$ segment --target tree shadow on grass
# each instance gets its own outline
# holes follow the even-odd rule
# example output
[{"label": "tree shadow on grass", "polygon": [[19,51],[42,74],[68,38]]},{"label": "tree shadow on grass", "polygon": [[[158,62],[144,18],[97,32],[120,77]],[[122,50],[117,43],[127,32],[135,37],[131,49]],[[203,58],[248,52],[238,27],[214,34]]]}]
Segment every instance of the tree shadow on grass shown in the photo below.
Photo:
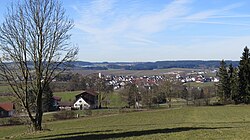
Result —
[{"label": "tree shadow on grass", "polygon": [[79,132],[75,132],[62,134],[50,135],[39,137],[37,138],[46,138],[51,139],[53,137],[66,136],[64,137],[75,135],[80,135],[94,133],[99,133],[108,132],[119,131],[122,129],[118,129],[114,130],[109,130],[97,131],[93,131]]},{"label": "tree shadow on grass", "polygon": [[[142,126],[154,126],[158,124],[127,124],[125,125],[112,125],[100,126],[103,128],[108,127],[106,128],[110,128],[111,126],[111,128],[124,126],[128,127],[132,127],[137,126],[135,127]],[[84,127],[75,127],[74,128],[64,129],[65,130],[79,129],[77,130],[81,129],[84,129]]]},{"label": "tree shadow on grass", "polygon": [[[174,128],[156,129],[149,130],[135,131],[123,132],[117,133],[99,134],[91,134],[83,135],[87,133],[86,132],[78,133],[72,133],[64,135],[57,135],[60,136],[68,136],[70,137],[52,138],[53,137],[47,138],[43,137],[46,139],[57,140],[80,140],[84,139],[89,140],[93,140],[110,139],[121,138],[138,136],[142,136],[155,134],[166,133],[172,133],[188,131],[196,130],[200,130],[207,129],[207,130],[212,129],[216,129],[233,128],[231,127],[176,127],[178,128]],[[104,132],[103,130],[102,132]]]}]

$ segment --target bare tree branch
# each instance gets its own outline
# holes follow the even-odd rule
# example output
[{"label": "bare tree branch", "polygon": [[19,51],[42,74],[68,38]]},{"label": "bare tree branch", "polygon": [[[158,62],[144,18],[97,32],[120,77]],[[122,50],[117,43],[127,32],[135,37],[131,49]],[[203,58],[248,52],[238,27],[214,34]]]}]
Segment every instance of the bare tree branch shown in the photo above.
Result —
[{"label": "bare tree branch", "polygon": [[[65,11],[62,7],[61,3],[55,0],[24,0],[24,1],[10,7],[3,23],[0,27],[0,50],[2,55],[0,61],[0,76],[9,84],[17,98],[19,99],[22,105],[26,110],[36,130],[40,130],[42,129],[41,125],[43,112],[42,111],[42,97],[45,89],[55,77],[57,75],[70,67],[69,63],[75,60],[78,53],[78,48],[75,46],[72,47],[68,41],[72,35],[67,32],[73,28],[73,22],[65,16]],[[35,102],[30,102],[29,97],[31,93],[36,97]],[[31,106],[35,104],[35,116],[31,116]]]}]

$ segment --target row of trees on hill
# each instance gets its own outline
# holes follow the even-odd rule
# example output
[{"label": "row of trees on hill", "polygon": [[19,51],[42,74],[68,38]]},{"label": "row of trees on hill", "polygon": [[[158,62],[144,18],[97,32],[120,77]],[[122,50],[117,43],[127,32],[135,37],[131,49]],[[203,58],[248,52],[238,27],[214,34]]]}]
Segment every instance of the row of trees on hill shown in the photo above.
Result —
[{"label": "row of trees on hill", "polygon": [[250,55],[248,47],[245,47],[238,67],[234,67],[230,64],[231,65],[227,66],[224,60],[222,60],[220,66],[218,74],[220,81],[218,85],[218,91],[221,101],[222,104],[226,104],[234,102],[236,104],[244,103],[246,104],[250,103]]},{"label": "row of trees on hill", "polygon": [[213,87],[206,87],[200,88],[196,87],[192,87],[188,85],[184,85],[179,81],[174,81],[169,79],[165,79],[157,84],[149,85],[144,85],[132,83],[126,85],[122,91],[120,92],[123,100],[127,103],[129,108],[132,107],[136,108],[141,107],[150,107],[158,105],[163,103],[167,103],[169,107],[172,107],[173,100],[177,101],[178,100],[182,102],[184,101],[188,105],[208,105],[210,104],[210,100],[211,98],[216,96],[215,93],[216,89]]}]

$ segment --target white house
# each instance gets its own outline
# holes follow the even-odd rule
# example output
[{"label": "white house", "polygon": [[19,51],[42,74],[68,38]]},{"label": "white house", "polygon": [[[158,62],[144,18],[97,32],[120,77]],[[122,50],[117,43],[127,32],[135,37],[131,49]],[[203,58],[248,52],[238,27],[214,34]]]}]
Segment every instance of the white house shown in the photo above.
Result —
[{"label": "white house", "polygon": [[90,106],[81,96],[80,99],[79,97],[77,101],[76,99],[76,102],[74,104],[74,108],[81,110],[85,109],[89,109],[90,107]]},{"label": "white house", "polygon": [[214,77],[213,82],[219,82],[219,79]]}]

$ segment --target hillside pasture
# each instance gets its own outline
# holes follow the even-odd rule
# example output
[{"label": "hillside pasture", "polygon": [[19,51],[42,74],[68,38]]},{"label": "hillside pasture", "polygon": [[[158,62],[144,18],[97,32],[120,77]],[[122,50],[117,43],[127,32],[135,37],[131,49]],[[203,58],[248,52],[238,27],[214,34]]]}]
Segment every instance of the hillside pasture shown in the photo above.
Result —
[{"label": "hillside pasture", "polygon": [[11,87],[7,85],[4,85],[0,84],[0,96],[3,95],[10,94],[11,90]]},{"label": "hillside pasture", "polygon": [[5,102],[10,102],[14,101],[15,98],[12,96],[0,96],[0,103]]},{"label": "hillside pasture", "polygon": [[238,106],[222,106],[200,107],[189,107],[155,110],[151,110],[139,112],[126,113],[122,113],[100,116],[78,118],[78,119],[59,121],[45,123],[44,126],[46,130],[42,132],[34,133],[28,133],[24,131],[24,126],[18,126],[0,127],[0,138],[27,139],[57,139],[61,140],[76,139],[118,139],[139,139],[137,140],[146,139],[177,139],[181,140],[188,139],[196,140],[201,139],[238,139],[236,140],[245,139],[250,139],[250,106],[244,105],[240,105]]},{"label": "hillside pasture", "polygon": [[81,93],[83,91],[67,91],[63,92],[57,92],[53,93],[55,97],[56,96],[61,97],[61,100],[64,101],[69,102],[67,101],[72,101],[72,103],[75,99],[75,96]]}]

